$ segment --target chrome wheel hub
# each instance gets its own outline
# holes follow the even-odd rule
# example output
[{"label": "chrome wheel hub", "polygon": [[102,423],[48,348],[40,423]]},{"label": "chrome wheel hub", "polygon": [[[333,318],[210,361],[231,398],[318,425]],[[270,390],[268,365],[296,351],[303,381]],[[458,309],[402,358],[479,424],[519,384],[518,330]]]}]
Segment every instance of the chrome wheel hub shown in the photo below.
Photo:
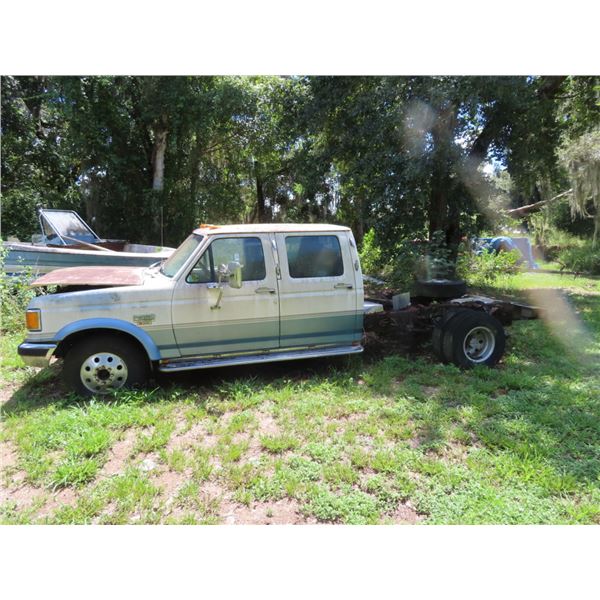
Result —
[{"label": "chrome wheel hub", "polygon": [[112,353],[104,352],[91,355],[83,362],[80,371],[80,377],[83,384],[87,389],[94,393],[99,394],[107,393],[123,386],[126,382],[128,373],[126,365],[122,358]]},{"label": "chrome wheel hub", "polygon": [[474,363],[481,363],[486,361],[493,354],[495,347],[495,337],[494,333],[490,328],[483,326],[478,326],[469,331],[465,337],[463,345],[463,349],[466,356]]}]

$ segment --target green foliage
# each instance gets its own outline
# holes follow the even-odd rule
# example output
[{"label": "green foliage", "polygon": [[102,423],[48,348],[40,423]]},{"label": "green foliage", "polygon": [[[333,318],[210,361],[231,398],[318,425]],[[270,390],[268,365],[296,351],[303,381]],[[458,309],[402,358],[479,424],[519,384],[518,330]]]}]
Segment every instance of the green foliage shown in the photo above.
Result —
[{"label": "green foliage", "polygon": [[29,287],[32,277],[30,271],[26,271],[18,275],[8,275],[4,272],[3,267],[8,250],[2,245],[2,241],[0,238],[0,332],[5,333],[23,332],[25,328],[25,311],[30,300],[35,296],[35,292]]},{"label": "green foliage", "polygon": [[168,442],[175,428],[175,424],[171,421],[167,420],[162,420],[157,423],[152,432],[148,435],[145,434],[140,436],[137,441],[135,448],[136,452],[149,453],[164,448]]},{"label": "green foliage", "polygon": [[561,266],[561,268],[576,273],[580,273],[594,275],[600,275],[600,248],[595,246],[589,241],[577,246],[568,247],[558,251],[557,257],[557,261]]},{"label": "green foliage", "polygon": [[283,436],[265,436],[261,437],[261,447],[271,453],[276,454],[280,454],[288,450],[294,449],[298,445],[298,441],[294,438],[290,436],[285,435]]},{"label": "green foliage", "polygon": [[350,491],[341,495],[336,495],[321,487],[316,487],[309,495],[309,501],[306,506],[305,510],[308,514],[313,515],[321,521],[328,522],[339,522],[347,524],[369,524],[376,523],[379,517],[377,502],[372,496],[359,491]]},{"label": "green foliage", "polygon": [[375,238],[376,234],[374,229],[370,229],[364,236],[362,242],[359,254],[362,270],[364,274],[369,274],[373,275],[381,272],[381,270],[384,264],[383,259],[383,250],[376,242]]},{"label": "green foliage", "polygon": [[360,254],[363,273],[382,277],[388,285],[396,289],[408,290],[415,278],[429,279],[436,278],[452,278],[455,273],[455,263],[452,257],[453,252],[447,243],[443,231],[434,231],[429,242],[407,241],[400,241],[386,251],[376,242],[375,230],[371,229],[364,236]]},{"label": "green foliage", "polygon": [[49,484],[54,488],[73,486],[81,486],[94,479],[99,469],[98,461],[92,459],[82,459],[72,458],[62,463],[57,467],[53,477]]},{"label": "green foliage", "polygon": [[468,284],[475,287],[488,286],[494,283],[500,276],[517,273],[519,270],[518,262],[522,256],[518,250],[497,253],[492,250],[486,250],[478,255],[472,252],[466,250],[459,255],[457,270],[461,277],[466,280]]},{"label": "green foliage", "polygon": [[[598,124],[594,77],[169,77],[97,76],[93,77],[2,77],[2,184],[4,233],[27,239],[36,229],[34,208],[38,204],[79,210],[102,236],[152,242],[178,243],[198,222],[257,221],[333,221],[352,226],[360,242],[363,232],[375,229],[377,244],[390,253],[402,239],[424,238],[435,230],[442,230],[453,252],[461,235],[493,223],[500,196],[522,205],[542,187],[558,186],[566,181],[555,155],[560,140],[573,140]],[[492,159],[510,172],[511,190],[488,180],[477,170],[483,161]],[[165,170],[160,185],[155,186],[157,151],[165,149]]]},{"label": "green foliage", "polygon": [[64,103],[61,99],[60,78],[50,77],[19,77],[1,76],[2,147],[1,160],[2,225],[4,237],[16,236],[25,241],[29,240],[32,233],[39,231],[35,208],[39,203],[52,208],[73,208],[80,211],[84,208],[84,202],[77,185],[77,169],[83,156],[75,156],[69,137],[69,122],[64,112]]},{"label": "green foliage", "polygon": [[[595,222],[594,237],[594,244],[600,231],[600,126],[564,144],[560,152],[560,159],[568,173],[573,191],[571,197],[570,202],[573,215],[577,215],[585,217],[593,217]],[[591,202],[594,213],[590,214],[587,207]]]},{"label": "green foliage", "polygon": [[455,263],[452,258],[453,252],[447,243],[445,233],[439,230],[432,233],[429,243],[423,247],[422,253],[418,260],[416,267],[416,276],[422,279],[449,279],[453,278],[455,270]]}]

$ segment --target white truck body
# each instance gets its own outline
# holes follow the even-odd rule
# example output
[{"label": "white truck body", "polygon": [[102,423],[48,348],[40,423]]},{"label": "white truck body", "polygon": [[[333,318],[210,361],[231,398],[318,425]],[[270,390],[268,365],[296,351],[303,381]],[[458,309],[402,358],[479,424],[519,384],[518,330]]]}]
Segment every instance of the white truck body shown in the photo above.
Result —
[{"label": "white truck body", "polygon": [[[223,226],[201,226],[177,249],[164,265],[127,271],[112,277],[110,267],[86,267],[53,271],[33,284],[66,286],[78,290],[39,296],[32,300],[27,312],[39,317],[38,328],[32,327],[18,352],[29,365],[45,366],[53,356],[63,357],[81,337],[110,332],[132,338],[144,350],[149,362],[163,372],[235,364],[360,352],[364,309],[363,280],[356,245],[350,228],[331,225],[254,224]],[[219,265],[228,263],[241,265],[242,280],[240,287],[235,287],[219,276]],[[122,279],[127,285],[113,285]]]}]

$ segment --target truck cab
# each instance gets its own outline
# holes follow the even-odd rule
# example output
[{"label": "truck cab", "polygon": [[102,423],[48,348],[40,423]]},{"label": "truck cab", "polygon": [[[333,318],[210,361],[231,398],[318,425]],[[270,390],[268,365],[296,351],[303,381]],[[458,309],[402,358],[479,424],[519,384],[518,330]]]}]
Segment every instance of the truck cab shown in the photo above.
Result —
[{"label": "truck cab", "polygon": [[194,231],[166,261],[149,268],[80,267],[56,270],[33,282],[37,286],[56,286],[57,292],[34,298],[27,309],[28,338],[19,346],[19,353],[29,365],[44,366],[54,357],[64,359],[63,372],[68,385],[83,394],[103,394],[122,387],[142,384],[152,371],[172,372],[221,366],[360,353],[364,310],[363,281],[356,245],[351,230],[343,226],[306,224],[256,224],[250,225],[202,226]]}]

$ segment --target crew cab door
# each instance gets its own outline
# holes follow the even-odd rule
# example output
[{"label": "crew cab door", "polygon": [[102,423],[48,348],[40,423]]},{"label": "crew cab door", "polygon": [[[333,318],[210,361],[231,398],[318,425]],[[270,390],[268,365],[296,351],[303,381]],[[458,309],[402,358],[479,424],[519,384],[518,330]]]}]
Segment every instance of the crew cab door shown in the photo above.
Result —
[{"label": "crew cab door", "polygon": [[[259,351],[277,348],[279,344],[279,299],[273,250],[267,234],[237,234],[233,235],[212,236],[209,244],[193,267],[181,277],[175,289],[172,304],[172,320],[176,342],[182,356],[194,356]],[[222,295],[219,303],[218,267],[236,261],[242,264],[242,287],[238,289],[229,286],[227,281],[222,282]]]},{"label": "crew cab door", "polygon": [[363,308],[358,306],[358,295],[355,266],[350,251],[350,241],[347,232],[343,231],[327,232],[293,232],[276,234],[281,279],[279,283],[280,305],[280,342],[282,348],[319,345],[350,345],[361,340],[362,330],[356,317],[358,310]]}]

